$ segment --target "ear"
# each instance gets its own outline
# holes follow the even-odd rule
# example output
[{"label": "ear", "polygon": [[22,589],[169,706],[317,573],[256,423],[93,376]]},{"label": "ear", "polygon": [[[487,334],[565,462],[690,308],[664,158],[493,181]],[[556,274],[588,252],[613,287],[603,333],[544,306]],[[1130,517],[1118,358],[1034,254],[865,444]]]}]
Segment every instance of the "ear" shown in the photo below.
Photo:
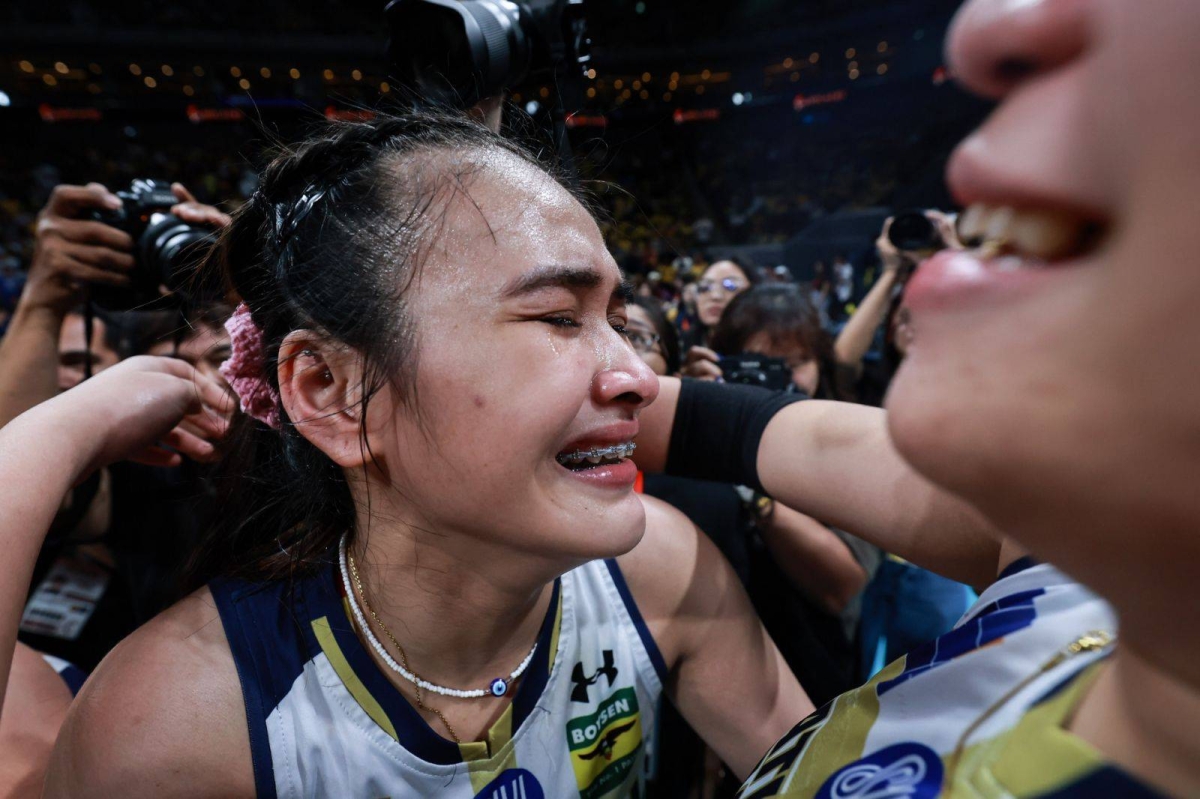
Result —
[{"label": "ear", "polygon": [[355,351],[329,340],[312,330],[300,329],[289,333],[280,346],[277,373],[282,403],[292,423],[301,434],[341,467],[359,467],[365,465],[368,456],[361,444],[361,403],[362,359]]}]

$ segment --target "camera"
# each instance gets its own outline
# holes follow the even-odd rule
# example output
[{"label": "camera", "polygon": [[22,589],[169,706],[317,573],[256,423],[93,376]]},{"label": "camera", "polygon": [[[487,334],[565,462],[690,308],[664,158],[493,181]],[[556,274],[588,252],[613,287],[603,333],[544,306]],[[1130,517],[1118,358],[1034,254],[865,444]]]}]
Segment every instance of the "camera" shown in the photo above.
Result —
[{"label": "camera", "polygon": [[792,371],[783,359],[769,357],[752,353],[745,353],[722,358],[720,365],[725,382],[757,386],[775,391],[799,392],[792,379]]},{"label": "camera", "polygon": [[388,52],[392,76],[401,87],[413,88],[423,102],[466,109],[483,99],[498,95],[528,78],[552,73],[565,67],[562,84],[580,83],[591,56],[582,0],[391,0],[385,9],[390,34]]},{"label": "camera", "polygon": [[127,190],[115,192],[122,201],[122,207],[116,210],[100,210],[92,213],[92,218],[128,233],[134,241],[134,266],[131,276],[131,285],[125,287],[93,286],[91,296],[98,306],[113,311],[126,310],[160,304],[163,295],[160,287],[165,287],[176,299],[185,296],[196,268],[216,240],[216,234],[210,229],[186,222],[170,212],[170,208],[179,203],[167,182],[148,179],[134,179]]},{"label": "camera", "polygon": [[896,214],[888,231],[888,239],[898,250],[920,252],[944,249],[947,245],[938,228],[923,210],[908,210]]}]

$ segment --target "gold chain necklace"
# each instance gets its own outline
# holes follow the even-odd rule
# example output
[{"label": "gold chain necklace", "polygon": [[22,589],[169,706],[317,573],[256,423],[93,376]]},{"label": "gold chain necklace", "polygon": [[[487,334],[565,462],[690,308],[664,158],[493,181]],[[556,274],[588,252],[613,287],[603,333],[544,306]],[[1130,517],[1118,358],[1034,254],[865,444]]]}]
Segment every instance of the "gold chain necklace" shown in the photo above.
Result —
[{"label": "gold chain necklace", "polygon": [[[359,597],[364,607],[378,626],[392,643],[400,655],[402,664],[407,671],[413,671],[410,666],[405,651],[396,638],[383,622],[370,604],[365,594],[353,556],[348,554],[348,565]],[[462,744],[461,740],[441,711],[424,703],[422,696],[422,689],[419,684],[414,684],[414,696],[418,707],[434,714],[440,719],[456,744]]]}]

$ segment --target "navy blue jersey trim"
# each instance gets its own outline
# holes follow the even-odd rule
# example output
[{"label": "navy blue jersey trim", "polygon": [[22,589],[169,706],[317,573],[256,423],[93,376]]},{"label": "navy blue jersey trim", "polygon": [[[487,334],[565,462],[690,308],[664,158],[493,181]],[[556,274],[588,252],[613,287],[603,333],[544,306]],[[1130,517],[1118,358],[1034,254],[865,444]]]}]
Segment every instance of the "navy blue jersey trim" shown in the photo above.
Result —
[{"label": "navy blue jersey trim", "polygon": [[1024,556],[1012,562],[1001,571],[996,580],[1002,580],[1027,570],[1035,566],[1039,565],[1039,561],[1031,556]]},{"label": "navy blue jersey trim", "polygon": [[1099,796],[1108,799],[1166,799],[1166,795],[1136,780],[1121,770],[1110,766],[1104,766],[1065,786],[1037,795],[1036,799],[1094,799]]},{"label": "navy blue jersey trim", "polygon": [[[240,681],[248,726],[256,793],[258,799],[275,799],[276,793],[270,744],[265,722],[274,705],[268,706],[262,691],[262,679],[254,653],[255,638],[243,623],[243,616],[239,613],[238,604],[246,598],[245,583],[218,578],[210,583],[209,588],[216,604],[229,643]],[[253,623],[253,617],[247,614],[246,620]]]},{"label": "navy blue jersey trim", "polygon": [[661,682],[666,683],[667,677],[667,670],[665,662],[658,647],[651,634],[634,600],[618,564],[615,559],[606,559],[605,563],[613,581],[655,669]]},{"label": "navy blue jersey trim", "polygon": [[556,660],[556,653],[548,651],[551,645],[555,626],[560,613],[561,591],[561,577],[554,582],[550,604],[537,638],[538,651],[523,678],[513,701],[512,731],[514,735],[536,706],[550,677],[551,664]]}]

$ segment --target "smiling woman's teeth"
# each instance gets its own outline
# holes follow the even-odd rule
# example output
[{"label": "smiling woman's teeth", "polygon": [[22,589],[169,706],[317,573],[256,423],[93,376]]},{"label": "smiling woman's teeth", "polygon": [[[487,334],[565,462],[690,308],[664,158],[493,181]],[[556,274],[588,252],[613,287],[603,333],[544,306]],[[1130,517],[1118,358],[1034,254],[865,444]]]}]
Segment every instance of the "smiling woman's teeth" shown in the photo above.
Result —
[{"label": "smiling woman's teeth", "polygon": [[975,204],[965,210],[958,222],[958,234],[965,245],[982,249],[988,255],[996,255],[1007,251],[1048,261],[1056,260],[1079,254],[1095,240],[1098,226],[1090,220],[1067,212],[1046,210],[1019,210],[1012,207]]},{"label": "smiling woman's teeth", "polygon": [[617,462],[631,456],[636,447],[636,443],[630,442],[611,446],[581,450],[558,455],[557,460],[566,467],[581,467],[585,464],[596,465],[605,462]]}]

